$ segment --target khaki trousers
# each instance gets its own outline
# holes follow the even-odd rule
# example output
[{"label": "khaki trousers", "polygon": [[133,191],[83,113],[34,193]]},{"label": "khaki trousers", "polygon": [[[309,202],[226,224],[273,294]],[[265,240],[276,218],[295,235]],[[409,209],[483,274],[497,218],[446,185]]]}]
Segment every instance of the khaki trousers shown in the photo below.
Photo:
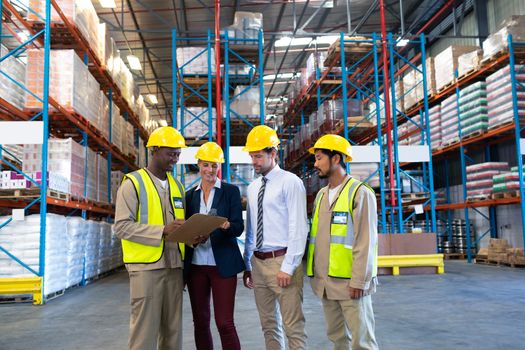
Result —
[{"label": "khaki trousers", "polygon": [[130,280],[130,296],[131,310],[129,344],[129,350],[160,350],[182,350],[182,304],[183,280],[182,269],[165,268],[156,270],[129,272]]},{"label": "khaki trousers", "polygon": [[[352,343],[352,350],[365,349],[376,350],[378,347],[375,337],[375,324],[371,296],[370,295],[354,300],[329,300],[324,297],[322,299],[323,306],[327,328],[327,336],[334,345],[334,350],[349,350]],[[350,330],[351,334],[347,331]]]},{"label": "khaki trousers", "polygon": [[302,309],[303,295],[303,269],[301,265],[297,268],[292,277],[292,282],[288,287],[284,288],[279,287],[277,283],[277,274],[280,270],[284,256],[262,260],[255,257],[252,258],[252,275],[254,286],[255,298],[267,350],[276,350],[285,349],[283,333],[281,325],[281,318],[288,341],[290,350],[306,349],[306,343],[305,320]]}]

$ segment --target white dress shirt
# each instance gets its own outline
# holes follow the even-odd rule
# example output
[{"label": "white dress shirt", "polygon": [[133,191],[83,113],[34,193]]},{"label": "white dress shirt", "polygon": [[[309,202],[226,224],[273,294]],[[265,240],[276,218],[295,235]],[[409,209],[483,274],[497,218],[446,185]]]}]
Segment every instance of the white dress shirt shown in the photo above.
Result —
[{"label": "white dress shirt", "polygon": [[[211,238],[208,238],[204,243],[197,245],[194,251],[192,263],[196,265],[217,266],[215,261],[211,244]],[[217,179],[214,186],[211,190],[206,204],[204,198],[204,192],[201,187],[201,183],[200,181],[195,191],[200,191],[200,208],[199,213],[203,214],[207,214],[210,212],[214,198],[215,192],[215,188],[221,188],[221,181]]]},{"label": "white dress shirt", "polygon": [[[263,202],[263,244],[260,251],[264,252],[287,248],[287,252],[281,267],[281,271],[291,275],[300,264],[304,253],[308,232],[306,204],[306,192],[302,181],[294,174],[282,169],[277,165],[265,176],[267,180]],[[262,183],[262,176],[251,183],[248,188],[247,221],[244,257],[247,271],[251,271],[251,265],[250,260],[255,249],[257,226],[258,200],[258,193]]]}]

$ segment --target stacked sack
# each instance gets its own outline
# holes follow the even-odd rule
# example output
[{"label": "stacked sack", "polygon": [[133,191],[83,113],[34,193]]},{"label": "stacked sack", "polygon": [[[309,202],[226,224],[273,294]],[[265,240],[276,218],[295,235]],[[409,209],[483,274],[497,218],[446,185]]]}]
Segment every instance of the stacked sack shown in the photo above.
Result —
[{"label": "stacked sack", "polygon": [[[512,92],[512,82],[510,74],[510,66],[506,66],[486,78],[487,85],[488,113],[488,125],[489,129],[495,128],[503,124],[513,121],[514,115],[514,108]],[[518,115],[521,123],[525,121],[525,90],[520,84],[516,84]],[[525,65],[515,65],[516,81],[525,84]]]},{"label": "stacked sack", "polygon": [[510,172],[506,172],[493,176],[493,193],[495,197],[500,197],[506,193],[511,193],[515,196],[517,195],[516,191],[519,191],[520,187],[518,167],[512,167]]},{"label": "stacked sack", "polygon": [[493,187],[493,177],[500,174],[508,171],[509,169],[508,163],[502,162],[487,162],[466,167],[467,179],[466,188],[467,186],[467,199],[470,200],[484,199],[488,198],[492,195]]},{"label": "stacked sack", "polygon": [[461,125],[461,133],[462,137],[465,137],[475,133],[485,133],[488,127],[487,102],[486,82],[478,82],[473,84],[472,84],[467,87],[460,90],[460,96],[459,101]]},{"label": "stacked sack", "polygon": [[457,98],[455,94],[442,101],[440,106],[441,110],[440,114],[441,120],[442,144],[445,146],[459,140],[457,102]]}]

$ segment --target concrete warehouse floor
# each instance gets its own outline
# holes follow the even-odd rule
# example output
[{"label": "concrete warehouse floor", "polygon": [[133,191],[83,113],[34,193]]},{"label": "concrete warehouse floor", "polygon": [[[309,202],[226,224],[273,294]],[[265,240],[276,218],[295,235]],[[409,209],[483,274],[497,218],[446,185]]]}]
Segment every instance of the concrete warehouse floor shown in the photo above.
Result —
[{"label": "concrete warehouse floor", "polygon": [[[447,261],[445,275],[381,277],[379,290],[374,299],[377,328],[377,336],[381,349],[407,350],[412,349],[523,349],[525,342],[525,332],[519,330],[525,323],[525,270],[491,266],[469,265],[461,261]],[[127,343],[129,312],[128,302],[129,294],[127,273],[122,272],[101,280],[85,288],[74,290],[42,307],[35,307],[28,304],[0,305],[0,350],[17,349],[126,349]],[[252,350],[264,348],[261,330],[252,292],[244,288],[240,279],[236,307],[236,323],[243,348]],[[305,297],[304,306],[310,349],[329,349],[330,345],[325,336],[324,320],[320,302],[312,293],[309,283],[305,279]],[[192,320],[189,302],[186,293],[184,304],[184,318],[185,326],[184,349],[194,349]],[[214,328],[215,348],[220,349],[218,334]]]}]

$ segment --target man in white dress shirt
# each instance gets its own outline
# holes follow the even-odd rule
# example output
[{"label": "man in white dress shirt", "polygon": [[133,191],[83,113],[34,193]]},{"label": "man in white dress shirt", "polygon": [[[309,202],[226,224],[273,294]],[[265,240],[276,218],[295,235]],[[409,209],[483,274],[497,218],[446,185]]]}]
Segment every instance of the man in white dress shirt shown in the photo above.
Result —
[{"label": "man in white dress shirt", "polygon": [[[262,175],[248,186],[247,223],[244,259],[247,267],[243,277],[244,284],[247,288],[254,289],[255,297],[267,350],[285,349],[281,318],[290,349],[306,349],[305,319],[302,311],[303,291],[303,271],[302,262],[308,231],[306,204],[306,192],[302,181],[295,175],[280,168],[277,164],[277,147],[280,142],[275,131],[267,126],[262,125],[254,127],[248,135],[246,145],[243,150],[249,152],[256,173]],[[280,316],[276,313],[280,310]]]}]

